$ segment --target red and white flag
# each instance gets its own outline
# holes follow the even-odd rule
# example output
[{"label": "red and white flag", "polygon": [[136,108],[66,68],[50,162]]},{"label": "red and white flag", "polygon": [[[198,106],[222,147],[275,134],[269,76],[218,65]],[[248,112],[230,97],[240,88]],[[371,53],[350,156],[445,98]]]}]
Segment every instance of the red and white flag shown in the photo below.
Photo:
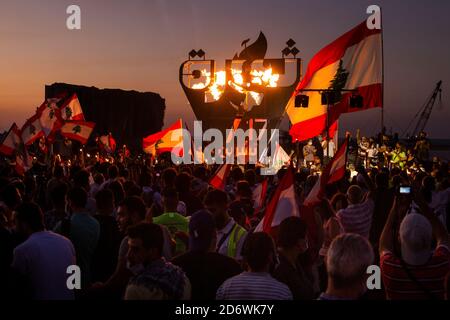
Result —
[{"label": "red and white flag", "polygon": [[325,192],[326,186],[340,180],[345,176],[348,141],[347,139],[341,146],[333,158],[324,169],[321,175],[306,198],[301,208],[302,217],[306,222],[308,226],[308,236],[311,243],[311,247],[313,251],[318,253],[319,247],[319,236],[317,230],[322,227],[317,225],[317,221],[315,215],[314,208],[325,196]]},{"label": "red and white flag", "polygon": [[348,141],[346,140],[341,146],[333,158],[328,164],[323,171],[322,174],[313,187],[306,198],[303,204],[304,206],[308,206],[313,205],[320,201],[323,197],[325,193],[325,186],[338,181],[344,177],[346,169],[346,164]]},{"label": "red and white flag", "polygon": [[[380,29],[368,29],[366,21],[343,35],[317,53],[310,62],[304,77],[297,87],[288,103],[286,110],[292,124],[290,131],[293,140],[303,141],[321,134],[326,130],[327,106],[321,105],[321,92],[311,91],[301,91],[307,89],[327,89],[334,90],[339,93],[336,99],[336,103],[330,107],[329,118],[330,127],[338,119],[340,114],[359,111],[382,106],[382,41]],[[295,108],[295,97],[298,93],[309,96],[309,108]],[[349,102],[351,95],[355,93],[363,97],[363,108],[356,108],[350,107]],[[356,90],[353,92],[341,92],[342,89]]]},{"label": "red and white flag", "polygon": [[255,233],[260,231],[268,233],[275,237],[277,234],[277,228],[284,219],[293,216],[300,216],[300,212],[295,193],[294,178],[294,173],[293,168],[289,167],[280,182],[275,192],[266,208],[265,215],[258,225],[255,229]]},{"label": "red and white flag", "polygon": [[78,141],[83,144],[86,144],[95,126],[95,122],[75,121],[68,121],[61,127],[61,135],[69,139]]},{"label": "red and white flag", "polygon": [[0,145],[0,153],[1,153],[7,156],[12,156],[19,145],[20,145],[21,141],[21,133],[19,129],[16,124],[17,123],[13,123],[13,124],[3,140]]},{"label": "red and white flag", "polygon": [[266,179],[259,183],[253,191],[253,207],[255,211],[256,212],[262,209],[263,207],[267,191],[268,184],[268,180]]},{"label": "red and white flag", "polygon": [[143,148],[144,152],[149,153],[153,155],[160,154],[166,152],[171,152],[181,157],[183,156],[184,152],[183,133],[182,128],[183,130],[182,120],[180,119],[173,124],[169,127],[159,132],[155,133],[143,138]]},{"label": "red and white flag", "polygon": [[61,111],[57,105],[58,99],[48,99],[38,108],[37,113],[39,115],[39,119],[41,127],[46,137],[51,140],[56,131],[60,129],[63,123],[61,116]]},{"label": "red and white flag", "polygon": [[211,179],[210,178],[209,184],[213,187],[220,190],[224,190],[226,185],[226,183],[229,173],[231,169],[231,164],[227,164],[225,163],[220,166],[215,173]]},{"label": "red and white flag", "polygon": [[111,133],[107,134],[109,135],[100,136],[99,140],[103,149],[108,153],[112,153],[115,151],[116,147],[116,142]]},{"label": "red and white flag", "polygon": [[70,120],[83,121],[85,120],[83,112],[78,98],[76,94],[73,94],[67,99],[61,107],[61,115],[62,119],[66,121]]},{"label": "red and white flag", "polygon": [[32,159],[31,157],[24,146],[24,144],[21,144],[21,148],[20,146],[16,151],[16,159],[14,168],[19,175],[24,175],[26,171],[28,171],[32,166]]},{"label": "red and white flag", "polygon": [[35,114],[35,115],[26,121],[21,130],[21,136],[24,143],[27,146],[31,145],[32,143],[38,139],[39,139],[45,135],[40,123],[40,118],[38,114]]}]

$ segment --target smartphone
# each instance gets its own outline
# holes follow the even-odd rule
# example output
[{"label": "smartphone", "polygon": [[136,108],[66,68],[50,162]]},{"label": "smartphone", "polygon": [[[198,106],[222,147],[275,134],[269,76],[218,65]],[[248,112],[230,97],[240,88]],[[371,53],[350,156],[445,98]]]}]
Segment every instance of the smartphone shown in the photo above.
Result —
[{"label": "smartphone", "polygon": [[405,195],[411,194],[411,187],[409,186],[400,186],[399,193]]}]

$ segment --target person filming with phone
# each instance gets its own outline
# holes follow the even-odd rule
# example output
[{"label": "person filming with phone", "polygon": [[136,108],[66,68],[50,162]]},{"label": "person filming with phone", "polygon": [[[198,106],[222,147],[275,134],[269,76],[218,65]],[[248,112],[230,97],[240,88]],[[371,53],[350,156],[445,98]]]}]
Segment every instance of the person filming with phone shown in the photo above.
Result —
[{"label": "person filming with phone", "polygon": [[387,298],[393,300],[444,299],[445,292],[444,279],[450,268],[450,255],[448,234],[444,226],[427,204],[422,194],[408,186],[400,186],[381,236],[379,247],[381,272],[386,291]]}]

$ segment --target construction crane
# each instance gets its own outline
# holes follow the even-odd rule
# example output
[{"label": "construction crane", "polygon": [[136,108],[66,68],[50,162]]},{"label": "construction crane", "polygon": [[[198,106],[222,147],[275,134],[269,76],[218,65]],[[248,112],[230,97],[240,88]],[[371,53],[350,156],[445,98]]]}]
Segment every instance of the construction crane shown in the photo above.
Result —
[{"label": "construction crane", "polygon": [[[426,102],[419,110],[413,118],[410,123],[406,129],[403,133],[408,132],[406,136],[409,139],[415,139],[420,132],[424,131],[425,128],[429,119],[435,103],[438,96],[439,96],[439,102],[442,103],[442,99],[441,95],[442,89],[441,90],[442,81],[439,81],[436,86],[430,97],[428,98]],[[407,132],[416,119],[418,119],[413,131]]]}]

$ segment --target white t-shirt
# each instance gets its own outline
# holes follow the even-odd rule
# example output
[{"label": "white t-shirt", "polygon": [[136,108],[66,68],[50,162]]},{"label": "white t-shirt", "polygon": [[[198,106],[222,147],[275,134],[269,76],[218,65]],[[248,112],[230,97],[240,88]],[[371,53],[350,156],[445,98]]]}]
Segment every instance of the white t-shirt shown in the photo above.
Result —
[{"label": "white t-shirt", "polygon": [[34,299],[41,300],[74,300],[74,291],[67,288],[67,280],[70,274],[67,274],[67,268],[71,265],[76,265],[76,257],[74,248],[70,240],[62,236],[50,231],[43,231],[34,233],[24,242],[15,248],[12,267],[31,280],[31,285],[34,291]]}]

